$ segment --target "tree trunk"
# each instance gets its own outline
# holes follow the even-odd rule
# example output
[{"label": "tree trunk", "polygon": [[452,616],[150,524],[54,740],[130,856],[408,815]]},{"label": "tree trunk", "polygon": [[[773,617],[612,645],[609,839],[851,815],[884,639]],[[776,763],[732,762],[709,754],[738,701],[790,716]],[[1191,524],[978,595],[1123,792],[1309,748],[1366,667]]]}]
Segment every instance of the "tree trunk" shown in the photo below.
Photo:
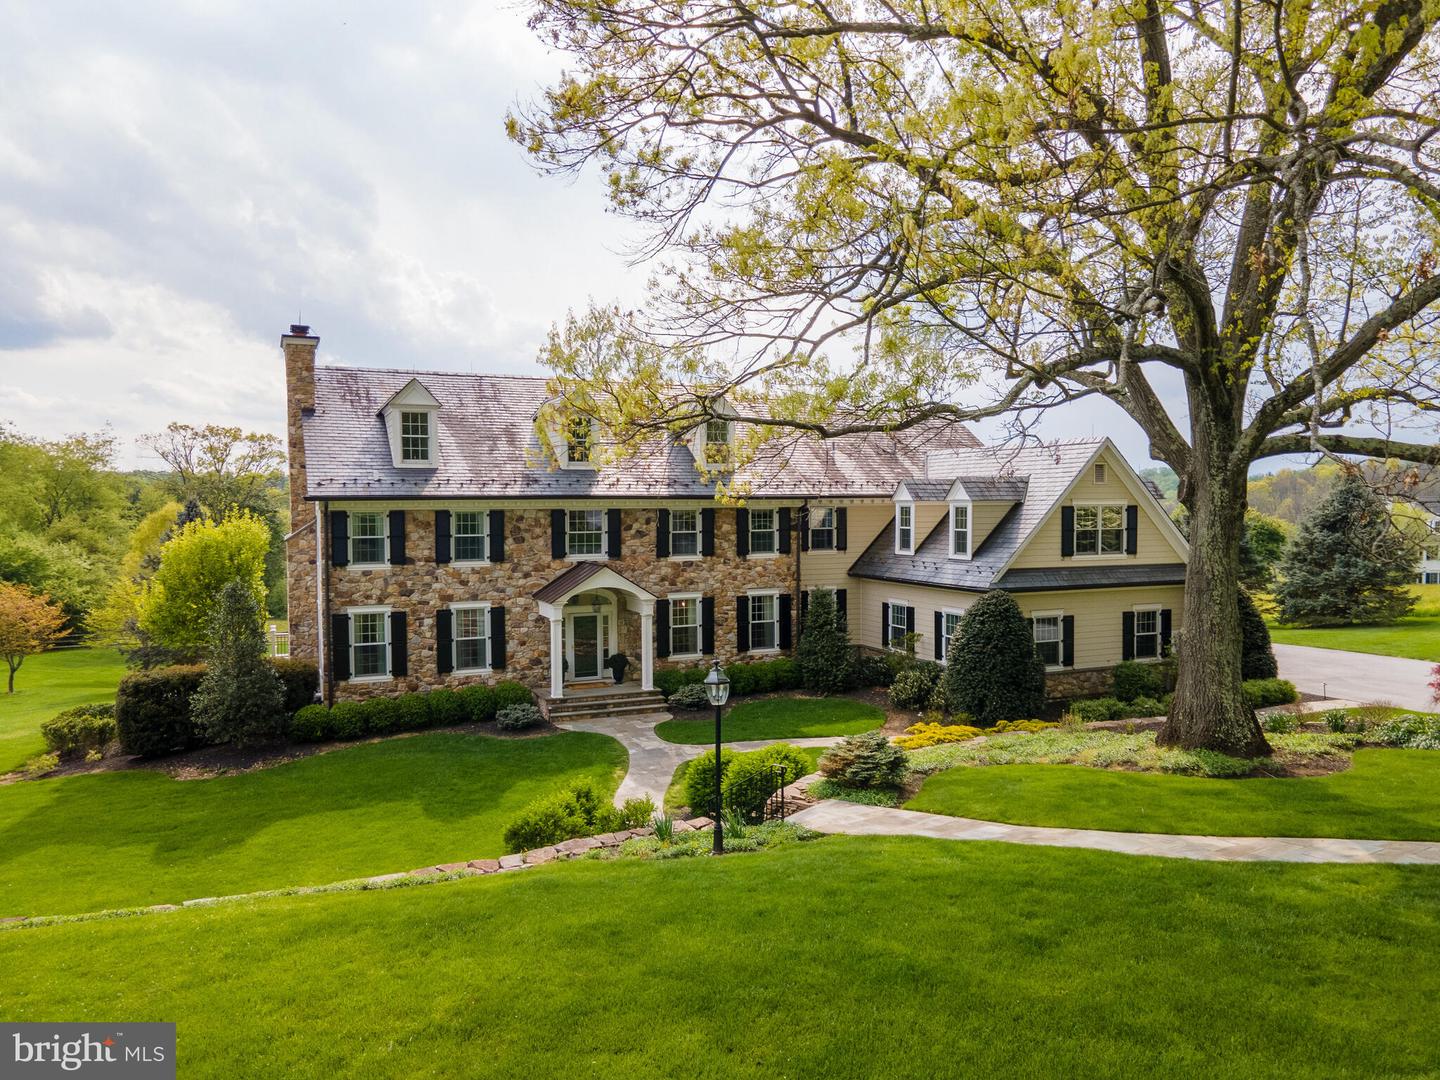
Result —
[{"label": "tree trunk", "polygon": [[1177,684],[1169,717],[1157,737],[1157,744],[1192,749],[1208,749],[1246,758],[1271,754],[1253,708],[1248,704],[1242,689],[1242,639],[1238,601],[1240,540],[1244,530],[1245,498],[1220,476],[1197,479],[1188,502],[1190,513],[1190,554],[1186,579]]},{"label": "tree trunk", "polygon": [[13,694],[14,690],[14,686],[15,674],[20,664],[7,661],[9,667],[8,680],[8,689],[6,693]]}]

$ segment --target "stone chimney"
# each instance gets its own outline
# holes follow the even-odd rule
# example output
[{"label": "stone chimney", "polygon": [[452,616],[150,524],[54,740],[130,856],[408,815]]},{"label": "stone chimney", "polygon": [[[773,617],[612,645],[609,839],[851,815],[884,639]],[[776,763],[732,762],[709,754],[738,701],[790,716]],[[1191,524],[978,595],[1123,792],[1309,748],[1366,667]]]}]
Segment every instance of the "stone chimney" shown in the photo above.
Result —
[{"label": "stone chimney", "polygon": [[324,569],[316,562],[321,540],[316,531],[314,505],[305,501],[307,478],[304,420],[315,411],[315,363],[319,337],[311,334],[309,326],[293,324],[281,338],[286,378],[289,497],[291,515],[290,538],[286,546],[290,657],[317,661],[318,644],[316,599],[319,573]]}]

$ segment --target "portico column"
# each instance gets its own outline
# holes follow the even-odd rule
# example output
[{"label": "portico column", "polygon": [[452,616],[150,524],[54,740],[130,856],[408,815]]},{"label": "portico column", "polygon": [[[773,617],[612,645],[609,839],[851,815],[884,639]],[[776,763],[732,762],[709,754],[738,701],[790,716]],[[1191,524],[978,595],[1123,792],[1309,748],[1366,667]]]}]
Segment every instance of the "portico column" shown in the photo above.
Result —
[{"label": "portico column", "polygon": [[563,617],[553,616],[549,619],[550,629],[550,690],[552,698],[558,699],[563,697]]},{"label": "portico column", "polygon": [[642,661],[641,674],[642,690],[649,691],[654,689],[653,672],[654,655],[653,626],[653,603],[645,603],[641,610],[641,657]]}]

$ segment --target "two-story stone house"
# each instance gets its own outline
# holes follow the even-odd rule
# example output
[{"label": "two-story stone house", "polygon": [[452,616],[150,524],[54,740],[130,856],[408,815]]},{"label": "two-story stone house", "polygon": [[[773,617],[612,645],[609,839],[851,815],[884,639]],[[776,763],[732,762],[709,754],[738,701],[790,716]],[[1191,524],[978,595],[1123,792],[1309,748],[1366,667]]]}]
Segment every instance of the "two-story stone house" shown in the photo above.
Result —
[{"label": "two-story stone house", "polygon": [[[1165,651],[1182,602],[1185,544],[1152,494],[1107,439],[1015,449],[987,449],[963,426],[935,425],[901,433],[787,442],[741,468],[745,504],[721,501],[696,464],[724,454],[735,433],[727,421],[712,421],[682,439],[661,439],[619,465],[596,468],[586,438],[540,440],[535,420],[547,396],[543,378],[315,366],[318,339],[298,325],[282,338],[287,380],[292,530],[287,553],[292,656],[317,658],[327,701],[516,677],[550,701],[607,678],[606,658],[624,652],[634,680],[648,691],[658,667],[765,657],[791,650],[812,591],[833,588],[856,643],[878,650],[905,644],[941,661],[954,623],[981,592],[1001,587],[1014,593],[1028,616],[1057,696],[1103,688],[1108,671],[1121,659],[1157,657]],[[563,447],[562,460],[546,459],[546,442]]]}]

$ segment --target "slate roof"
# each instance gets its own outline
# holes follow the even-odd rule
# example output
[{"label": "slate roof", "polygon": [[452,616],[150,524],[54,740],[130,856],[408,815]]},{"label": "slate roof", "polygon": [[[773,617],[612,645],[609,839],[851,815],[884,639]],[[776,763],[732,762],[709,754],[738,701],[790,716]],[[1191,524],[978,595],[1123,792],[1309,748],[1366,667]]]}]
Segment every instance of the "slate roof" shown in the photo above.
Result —
[{"label": "slate roof", "polygon": [[[711,498],[715,492],[701,478],[688,445],[660,437],[618,467],[593,470],[549,468],[534,428],[534,416],[547,398],[546,379],[535,377],[321,366],[315,369],[316,408],[303,422],[308,482],[307,498],[541,498],[632,497]],[[924,473],[927,454],[938,447],[962,449],[981,445],[972,432],[960,425],[932,423],[899,433],[849,436],[823,442],[809,437],[786,438],[767,445],[757,460],[738,472],[749,497],[804,496],[891,497],[901,478]],[[438,400],[438,466],[433,469],[395,468],[392,462],[389,442],[379,410],[414,377]]]},{"label": "slate roof", "polygon": [[1012,569],[1004,573],[995,583],[995,587],[1009,591],[1046,591],[1050,590],[1160,585],[1179,585],[1184,583],[1186,566],[1178,563],[1158,565],[1074,565],[1050,568],[1032,568]]}]

